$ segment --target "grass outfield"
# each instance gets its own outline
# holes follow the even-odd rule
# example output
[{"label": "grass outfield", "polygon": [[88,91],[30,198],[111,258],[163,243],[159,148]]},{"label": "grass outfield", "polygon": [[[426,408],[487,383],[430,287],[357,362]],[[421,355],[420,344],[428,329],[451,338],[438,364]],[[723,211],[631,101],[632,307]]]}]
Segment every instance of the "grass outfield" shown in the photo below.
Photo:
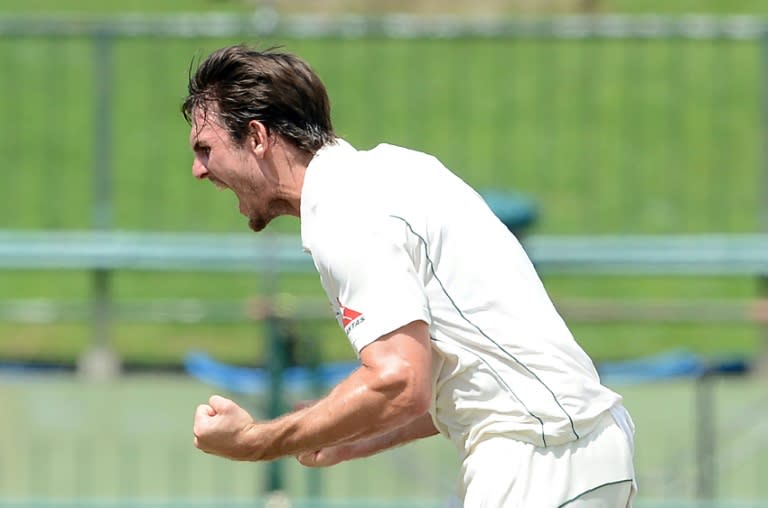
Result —
[{"label": "grass outfield", "polygon": [[[432,152],[475,187],[517,190],[533,195],[541,207],[536,231],[544,233],[612,233],[749,232],[757,230],[760,205],[760,55],[757,42],[690,40],[646,41],[415,40],[275,39],[260,44],[280,43],[310,60],[328,85],[338,132],[361,148],[387,141]],[[0,39],[0,108],[14,121],[0,124],[0,145],[9,171],[0,190],[0,213],[7,228],[89,228],[93,221],[92,199],[95,129],[94,80],[109,77],[94,67],[92,47],[88,40],[31,37]],[[191,58],[236,40],[122,39],[114,42],[110,93],[113,106],[111,157],[113,205],[109,220],[120,229],[244,231],[246,226],[230,193],[218,193],[191,178],[187,128],[178,111]],[[757,348],[758,329],[748,326],[573,325],[578,338],[597,360],[642,354],[683,345],[707,353],[753,353]],[[118,324],[114,337],[120,353],[133,362],[177,362],[187,348],[205,348],[224,360],[244,362],[262,355],[263,333],[251,324],[162,325]],[[551,278],[544,275],[553,297],[751,298],[755,282],[741,278],[703,279]],[[122,273],[115,276],[114,289],[118,301],[175,298],[239,300],[258,294],[264,285],[251,275]],[[0,356],[73,360],[89,338],[84,323],[37,325],[0,324]],[[86,302],[89,292],[87,273],[3,273],[0,299],[32,298]],[[323,298],[316,276],[281,278],[280,291]],[[307,325],[314,337],[339,337],[336,324],[326,321]],[[330,341],[325,356],[331,360],[351,354],[344,340]],[[281,218],[273,229],[296,232],[297,221]],[[144,5],[136,1],[125,8],[139,9]],[[73,3],[85,11],[95,6]]]},{"label": "grass outfield", "polygon": [[[109,384],[86,384],[70,378],[15,378],[0,377],[0,395],[6,415],[0,422],[0,501],[23,498],[150,498],[158,502],[168,498],[207,499],[222,496],[241,499],[262,495],[267,468],[263,464],[231,463],[198,452],[191,445],[192,410],[213,391],[210,387],[184,377],[131,376]],[[623,395],[638,428],[636,463],[642,489],[641,500],[692,498],[696,467],[695,387],[688,381],[672,381],[663,383],[614,387]],[[376,456],[325,470],[316,477],[290,460],[284,463],[287,492],[304,497],[311,484],[319,480],[322,495],[332,498],[379,498],[444,499],[451,492],[458,468],[456,455],[449,441],[436,437]],[[722,498],[768,499],[764,478],[768,471],[765,435],[765,391],[763,382],[734,378],[716,383],[714,401],[718,475],[716,490]],[[235,398],[258,416],[263,414],[263,406],[254,398],[240,396]]]},{"label": "grass outfield", "polygon": [[[328,84],[338,133],[363,149],[384,141],[432,152],[476,188],[516,189],[533,195],[542,207],[537,231],[549,233],[613,233],[748,232],[758,230],[758,195],[760,120],[759,55],[757,42],[661,41],[380,40],[277,40],[261,41],[263,45],[279,42],[310,60]],[[93,68],[91,45],[80,39],[8,39],[0,40],[0,61],[8,71],[0,76],[0,106],[19,122],[1,127],[0,149],[7,153],[9,166],[24,169],[11,174],[0,193],[0,207],[8,227],[47,228],[84,228],[92,224],[93,107],[94,77],[108,79]],[[178,112],[191,59],[234,40],[125,39],[115,42],[111,94],[113,112],[112,131],[111,160],[113,195],[112,225],[126,229],[242,231],[245,226],[229,193],[216,194],[190,177],[191,154],[187,145],[188,128]],[[45,118],[55,118],[64,126],[47,144],[38,145],[46,130]],[[297,222],[285,219],[275,229],[295,231]]]}]

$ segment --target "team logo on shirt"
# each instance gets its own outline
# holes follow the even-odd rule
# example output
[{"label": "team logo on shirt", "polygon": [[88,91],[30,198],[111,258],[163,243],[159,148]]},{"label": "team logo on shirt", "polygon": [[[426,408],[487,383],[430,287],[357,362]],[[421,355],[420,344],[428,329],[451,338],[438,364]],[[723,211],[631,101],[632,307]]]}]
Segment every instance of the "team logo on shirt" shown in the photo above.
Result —
[{"label": "team logo on shirt", "polygon": [[345,306],[337,299],[339,309],[336,314],[337,318],[341,320],[342,328],[348,333],[364,321],[364,316],[359,312]]}]

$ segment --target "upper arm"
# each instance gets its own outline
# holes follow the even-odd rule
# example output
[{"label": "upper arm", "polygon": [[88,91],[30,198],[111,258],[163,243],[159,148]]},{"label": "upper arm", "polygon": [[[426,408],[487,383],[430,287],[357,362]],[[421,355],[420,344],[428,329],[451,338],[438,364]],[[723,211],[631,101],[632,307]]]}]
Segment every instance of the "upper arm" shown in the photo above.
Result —
[{"label": "upper arm", "polygon": [[354,235],[345,230],[328,230],[312,252],[325,290],[335,310],[340,324],[358,354],[371,343],[392,334],[404,326],[415,321],[430,323],[431,317],[424,283],[412,255],[413,242],[402,222],[390,217],[379,217],[365,221],[359,216],[349,225]]},{"label": "upper arm", "polygon": [[402,392],[407,404],[412,407],[414,413],[421,414],[428,410],[432,400],[431,371],[432,356],[428,324],[423,321],[416,320],[380,337],[363,348],[360,353],[361,367],[373,370],[384,389]]}]

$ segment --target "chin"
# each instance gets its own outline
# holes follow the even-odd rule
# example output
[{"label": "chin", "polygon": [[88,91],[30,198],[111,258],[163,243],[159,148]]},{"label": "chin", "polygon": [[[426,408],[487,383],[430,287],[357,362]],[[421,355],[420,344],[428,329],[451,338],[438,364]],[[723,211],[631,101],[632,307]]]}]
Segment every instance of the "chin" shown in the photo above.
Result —
[{"label": "chin", "polygon": [[250,217],[248,222],[249,228],[255,232],[259,232],[265,229],[268,223],[263,218],[257,217]]}]

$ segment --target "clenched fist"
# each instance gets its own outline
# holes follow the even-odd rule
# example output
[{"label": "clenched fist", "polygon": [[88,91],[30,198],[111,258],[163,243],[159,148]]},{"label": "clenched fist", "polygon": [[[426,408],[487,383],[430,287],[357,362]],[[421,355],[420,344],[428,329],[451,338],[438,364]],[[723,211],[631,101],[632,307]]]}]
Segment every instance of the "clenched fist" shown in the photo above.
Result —
[{"label": "clenched fist", "polygon": [[257,451],[248,439],[250,430],[254,427],[254,420],[249,413],[234,402],[218,395],[210,396],[208,404],[200,404],[195,411],[193,428],[194,438],[194,445],[202,451],[235,460],[258,460]]}]

